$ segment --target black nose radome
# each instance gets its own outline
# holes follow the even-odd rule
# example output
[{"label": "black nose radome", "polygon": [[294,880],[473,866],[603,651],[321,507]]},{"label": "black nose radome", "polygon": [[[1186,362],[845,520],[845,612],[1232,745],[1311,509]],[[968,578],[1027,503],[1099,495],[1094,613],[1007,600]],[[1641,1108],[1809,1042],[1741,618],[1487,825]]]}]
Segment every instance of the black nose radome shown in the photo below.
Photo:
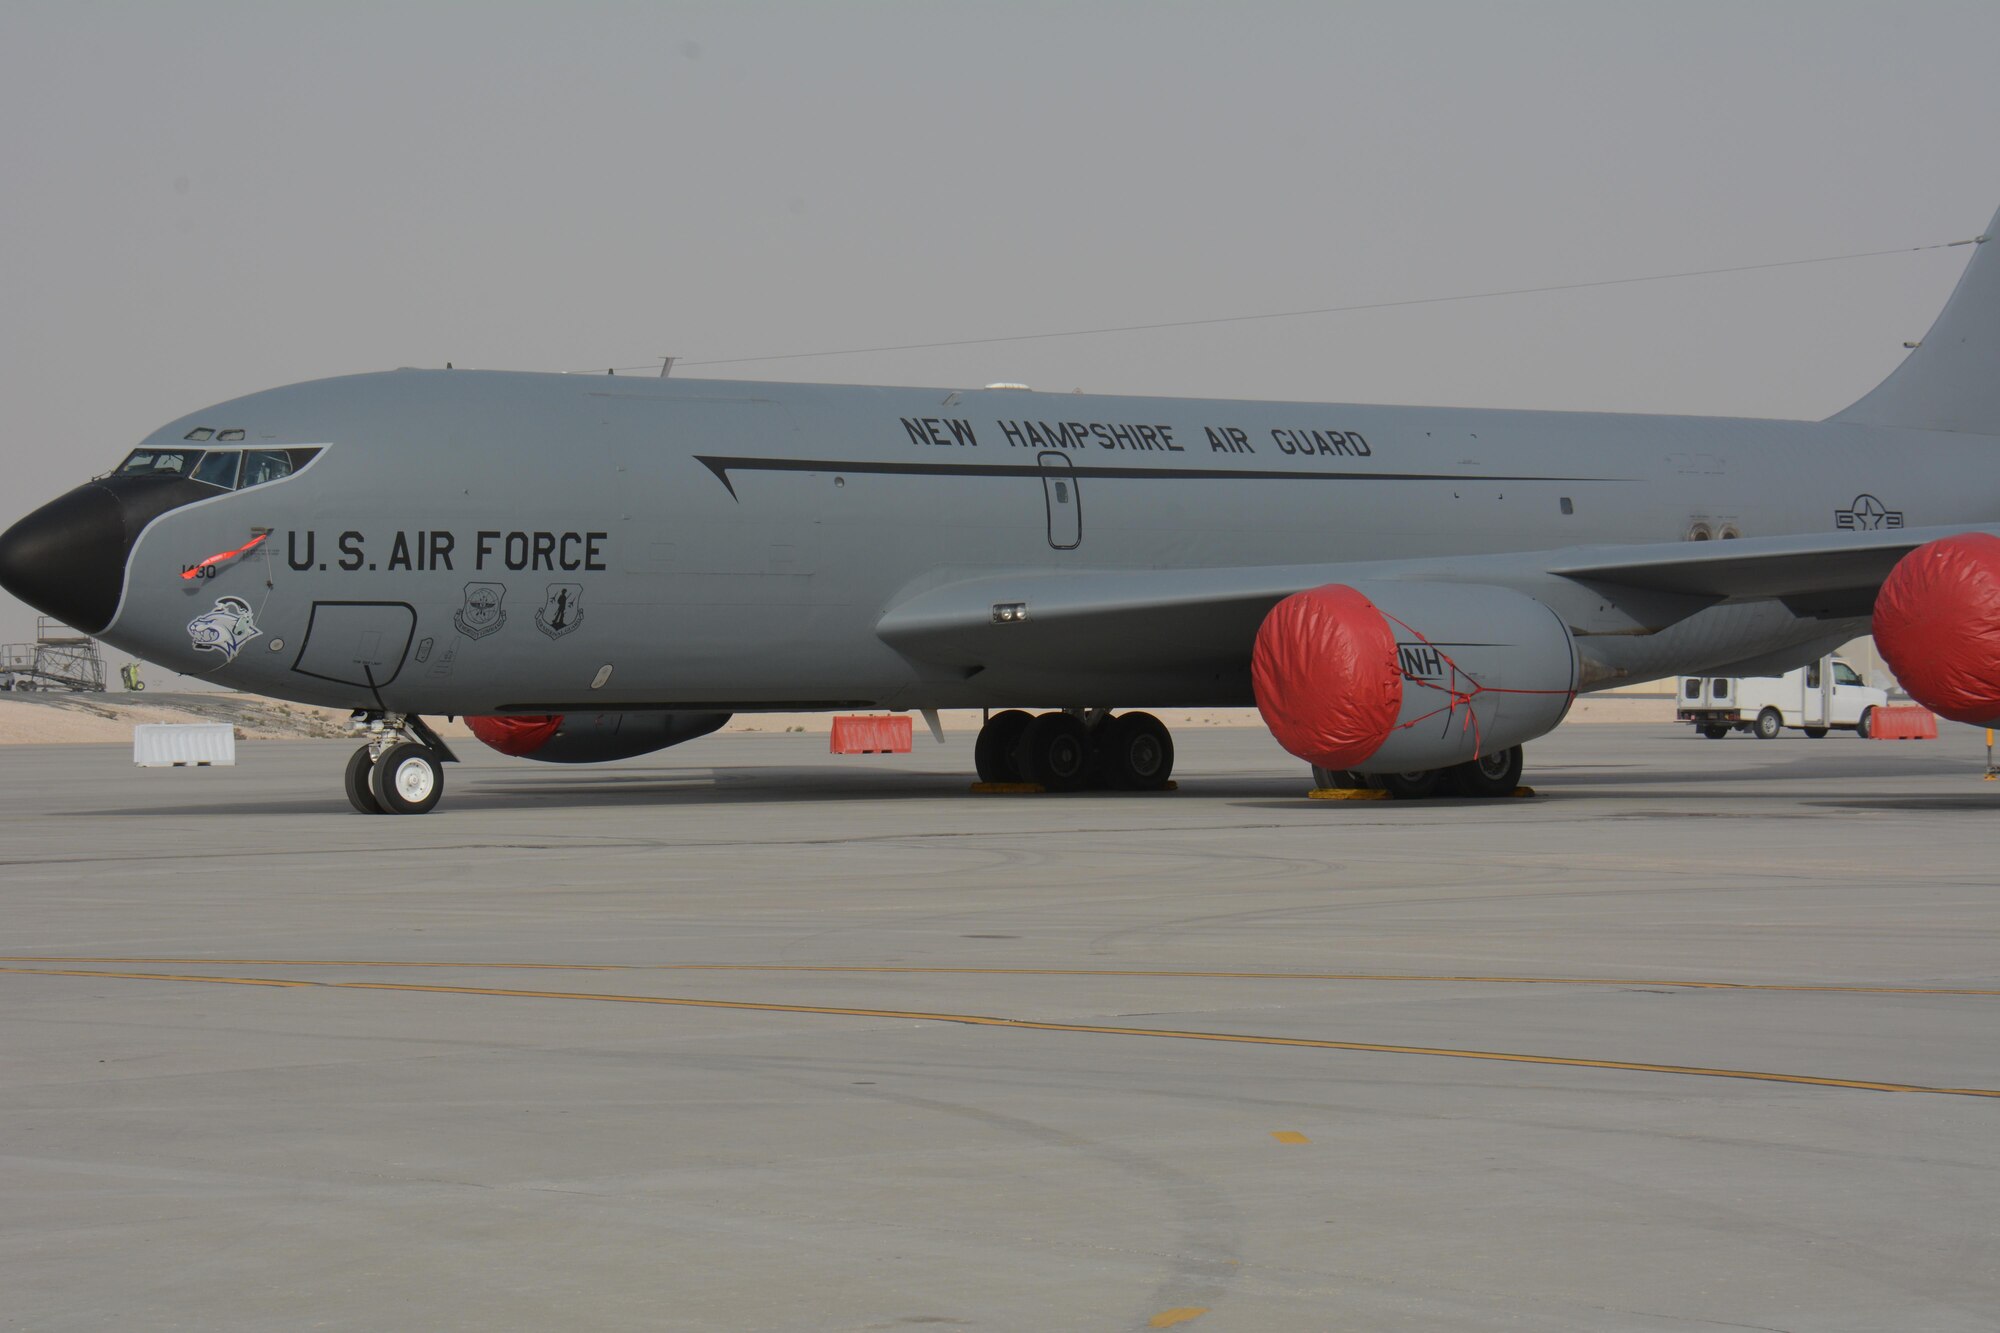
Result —
[{"label": "black nose radome", "polygon": [[102,632],[118,612],[133,544],[153,519],[180,506],[221,494],[217,487],[175,476],[113,476],[87,483],[36,510],[0,534],[0,587],[46,614],[90,635]]},{"label": "black nose radome", "polygon": [[98,633],[113,619],[122,592],[129,541],[120,497],[95,482],[78,488],[39,508],[0,534],[0,587],[42,612],[88,634]]}]

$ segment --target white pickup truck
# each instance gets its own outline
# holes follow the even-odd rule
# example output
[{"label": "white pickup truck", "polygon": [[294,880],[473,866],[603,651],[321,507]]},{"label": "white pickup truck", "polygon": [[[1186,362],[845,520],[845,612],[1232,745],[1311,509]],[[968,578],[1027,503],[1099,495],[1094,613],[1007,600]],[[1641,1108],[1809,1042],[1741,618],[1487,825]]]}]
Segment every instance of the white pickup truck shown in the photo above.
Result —
[{"label": "white pickup truck", "polygon": [[1832,729],[1852,730],[1865,739],[1871,734],[1872,710],[1887,703],[1885,691],[1868,686],[1848,661],[1829,656],[1780,676],[1740,677],[1680,677],[1677,681],[1678,720],[1692,723],[1704,736],[1720,740],[1732,730],[1749,732],[1761,739],[1775,739],[1785,727],[1802,729],[1808,737],[1822,738]]}]

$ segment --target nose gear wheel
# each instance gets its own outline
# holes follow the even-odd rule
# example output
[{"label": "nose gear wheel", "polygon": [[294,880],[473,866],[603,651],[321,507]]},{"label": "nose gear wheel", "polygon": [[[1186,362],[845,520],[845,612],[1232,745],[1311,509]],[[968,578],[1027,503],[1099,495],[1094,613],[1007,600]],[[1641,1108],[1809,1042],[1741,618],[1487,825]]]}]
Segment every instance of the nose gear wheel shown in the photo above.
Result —
[{"label": "nose gear wheel", "polygon": [[385,813],[404,814],[425,814],[435,807],[443,792],[442,768],[435,754],[427,747],[417,743],[405,742],[392,747],[374,764],[371,776],[371,789],[375,799]]}]

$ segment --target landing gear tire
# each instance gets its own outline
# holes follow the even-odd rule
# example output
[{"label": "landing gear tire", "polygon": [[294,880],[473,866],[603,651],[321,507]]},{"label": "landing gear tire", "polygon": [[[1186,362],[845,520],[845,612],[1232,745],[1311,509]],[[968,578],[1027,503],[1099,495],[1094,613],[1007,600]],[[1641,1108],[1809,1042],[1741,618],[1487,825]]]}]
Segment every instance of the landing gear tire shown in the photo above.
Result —
[{"label": "landing gear tire", "polygon": [[1780,735],[1782,728],[1782,716],[1776,709],[1766,708],[1759,713],[1755,723],[1755,734],[1758,739],[1765,740],[1775,739]]},{"label": "landing gear tire", "polygon": [[1857,723],[1856,733],[1859,738],[1868,739],[1872,737],[1873,727],[1873,714],[1874,710],[1871,706],[1863,712]]},{"label": "landing gear tire", "polygon": [[1524,765],[1524,754],[1521,746],[1514,746],[1445,770],[1443,776],[1448,789],[1462,796],[1485,799],[1509,796],[1519,787]]},{"label": "landing gear tire", "polygon": [[1370,781],[1365,776],[1344,770],[1331,770],[1315,765],[1311,769],[1315,789],[1345,789],[1354,790],[1370,788]]},{"label": "landing gear tire", "polygon": [[380,814],[384,812],[373,793],[371,781],[374,765],[370,747],[365,745],[355,751],[346,765],[344,785],[348,799],[357,812],[372,815]]},{"label": "landing gear tire", "polygon": [[1414,800],[1427,798],[1434,794],[1443,776],[1443,770],[1421,770],[1403,773],[1384,773],[1371,775],[1371,781],[1378,789],[1386,791],[1396,800]]},{"label": "landing gear tire", "polygon": [[1828,734],[1829,729],[1826,727],[1807,727],[1803,729],[1806,736],[1812,739],[1824,739]]},{"label": "landing gear tire", "polygon": [[1724,739],[1729,733],[1731,728],[1724,726],[1703,726],[1700,730],[1702,735],[1710,739]]},{"label": "landing gear tire", "polygon": [[407,742],[391,746],[374,765],[370,781],[371,792],[383,813],[418,814],[427,813],[436,806],[443,792],[442,766],[434,752],[424,745]]},{"label": "landing gear tire", "polygon": [[1022,781],[1038,784],[1049,792],[1068,792],[1082,789],[1090,779],[1092,751],[1089,734],[1082,721],[1069,713],[1051,712],[1034,717],[1022,730],[1013,752],[1014,763]]},{"label": "landing gear tire", "polygon": [[1015,783],[1023,780],[1013,754],[1023,731],[1034,720],[1033,715],[1021,710],[1007,710],[990,717],[979,732],[975,744],[975,766],[980,781],[987,783]]},{"label": "landing gear tire", "polygon": [[1161,790],[1168,784],[1174,761],[1174,747],[1168,728],[1150,713],[1134,712],[1119,715],[1103,725],[1094,747],[1097,763],[1097,775],[1102,784],[1116,790],[1136,791]]}]

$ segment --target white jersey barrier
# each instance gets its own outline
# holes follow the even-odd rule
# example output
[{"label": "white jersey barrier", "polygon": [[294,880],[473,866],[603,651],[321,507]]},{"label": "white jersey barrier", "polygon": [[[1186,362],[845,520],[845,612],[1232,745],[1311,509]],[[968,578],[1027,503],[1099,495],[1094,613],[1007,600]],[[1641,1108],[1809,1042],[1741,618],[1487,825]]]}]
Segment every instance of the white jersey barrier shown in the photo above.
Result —
[{"label": "white jersey barrier", "polygon": [[134,726],[134,763],[141,767],[221,766],[233,765],[235,761],[235,732],[233,726],[226,724],[146,724]]}]

